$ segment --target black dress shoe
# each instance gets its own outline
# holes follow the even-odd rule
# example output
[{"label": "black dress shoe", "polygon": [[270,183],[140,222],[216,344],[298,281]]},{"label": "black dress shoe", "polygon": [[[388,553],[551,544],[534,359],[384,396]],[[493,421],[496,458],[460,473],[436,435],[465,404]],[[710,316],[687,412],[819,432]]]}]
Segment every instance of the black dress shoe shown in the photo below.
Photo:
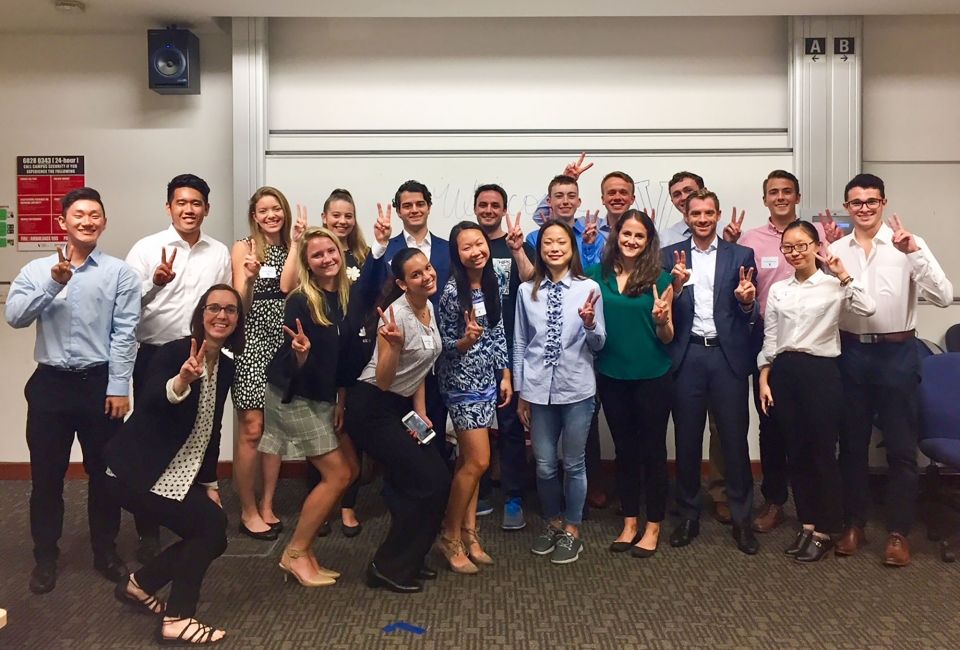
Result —
[{"label": "black dress shoe", "polygon": [[241,522],[239,525],[238,529],[240,533],[254,539],[262,541],[274,541],[278,539],[279,533],[272,528],[261,532],[255,532],[247,528],[245,524]]},{"label": "black dress shoe", "polygon": [[437,571],[425,565],[418,571],[418,579],[423,580],[433,580],[437,579],[438,575]]},{"label": "black dress shoe", "polygon": [[354,526],[348,526],[345,524],[341,523],[341,531],[344,537],[351,538],[355,537],[361,533],[363,527],[361,522]]},{"label": "black dress shoe", "polygon": [[137,561],[144,565],[148,564],[152,560],[160,553],[161,549],[159,538],[151,536],[140,537],[139,546],[136,555]]},{"label": "black dress shoe", "polygon": [[129,572],[121,558],[113,550],[111,552],[95,557],[94,562],[94,569],[109,581],[115,583],[127,577]]},{"label": "black dress shoe", "polygon": [[812,531],[805,529],[801,529],[798,533],[794,541],[791,546],[784,550],[784,553],[789,556],[796,556],[801,553],[809,541],[813,536]]},{"label": "black dress shoe", "polygon": [[639,558],[643,559],[651,557],[656,554],[658,548],[651,549],[647,549],[637,546],[633,546],[630,551],[630,555],[635,558]]},{"label": "black dress shoe", "polygon": [[55,561],[45,561],[37,563],[32,571],[30,579],[29,586],[31,592],[38,595],[47,593],[53,590],[56,584],[57,576],[57,566]]},{"label": "black dress shoe", "polygon": [[828,552],[834,548],[834,542],[829,538],[821,538],[811,535],[810,541],[804,547],[794,558],[796,561],[806,563],[820,561]]},{"label": "black dress shoe", "polygon": [[407,584],[396,582],[385,576],[376,568],[375,564],[371,563],[368,568],[367,575],[367,585],[372,588],[383,587],[396,593],[404,594],[421,592],[424,589],[420,583]]},{"label": "black dress shoe", "polygon": [[699,523],[697,520],[685,519],[673,531],[670,536],[670,545],[673,547],[683,547],[690,544],[693,539],[699,535]]},{"label": "black dress shoe", "polygon": [[631,541],[627,542],[615,541],[610,544],[609,548],[610,552],[617,553],[623,553],[628,551],[642,538],[643,534],[642,532],[638,532]]},{"label": "black dress shoe", "polygon": [[268,523],[266,522],[270,529],[274,531],[279,534],[283,532],[284,526],[282,521],[278,520],[277,522]]},{"label": "black dress shoe", "polygon": [[752,529],[750,522],[743,526],[733,526],[733,536],[738,549],[742,552],[749,555],[755,555],[759,550],[759,543]]}]

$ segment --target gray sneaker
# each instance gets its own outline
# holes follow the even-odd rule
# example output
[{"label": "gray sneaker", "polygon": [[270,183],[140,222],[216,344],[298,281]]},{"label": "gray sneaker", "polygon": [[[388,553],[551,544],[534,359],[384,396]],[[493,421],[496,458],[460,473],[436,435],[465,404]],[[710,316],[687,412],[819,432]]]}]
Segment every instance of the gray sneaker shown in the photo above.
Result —
[{"label": "gray sneaker", "polygon": [[562,536],[558,538],[554,549],[551,556],[551,562],[555,564],[563,564],[575,562],[578,558],[583,549],[583,542],[567,532],[564,532]]},{"label": "gray sneaker", "polygon": [[519,497],[511,497],[506,500],[503,511],[502,529],[510,531],[523,529],[526,524],[522,507],[521,501]]},{"label": "gray sneaker", "polygon": [[543,533],[540,534],[534,541],[531,552],[538,555],[547,555],[554,551],[558,541],[564,537],[565,533],[561,530],[548,525]]}]

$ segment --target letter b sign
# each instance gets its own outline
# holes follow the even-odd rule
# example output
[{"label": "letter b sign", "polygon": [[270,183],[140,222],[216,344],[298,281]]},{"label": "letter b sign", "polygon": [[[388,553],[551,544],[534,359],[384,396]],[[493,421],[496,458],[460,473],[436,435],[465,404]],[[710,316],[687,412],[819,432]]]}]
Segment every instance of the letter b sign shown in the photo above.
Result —
[{"label": "letter b sign", "polygon": [[852,37],[834,37],[834,55],[855,55],[855,39]]}]

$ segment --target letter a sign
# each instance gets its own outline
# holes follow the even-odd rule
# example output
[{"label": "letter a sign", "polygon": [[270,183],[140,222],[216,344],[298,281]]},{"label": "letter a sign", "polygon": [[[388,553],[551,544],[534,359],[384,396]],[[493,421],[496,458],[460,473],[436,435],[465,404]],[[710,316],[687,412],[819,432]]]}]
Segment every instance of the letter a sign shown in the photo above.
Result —
[{"label": "letter a sign", "polygon": [[821,56],[826,54],[826,38],[805,38],[805,55]]}]

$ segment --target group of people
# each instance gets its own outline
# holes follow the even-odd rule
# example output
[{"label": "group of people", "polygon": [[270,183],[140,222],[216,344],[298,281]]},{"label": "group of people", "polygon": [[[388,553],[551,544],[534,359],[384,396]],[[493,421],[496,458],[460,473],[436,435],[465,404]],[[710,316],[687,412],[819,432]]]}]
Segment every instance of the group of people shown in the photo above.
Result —
[{"label": "group of people", "polygon": [[[905,566],[917,488],[915,302],[919,295],[942,307],[952,302],[952,286],[924,241],[906,230],[896,214],[884,223],[885,187],[878,177],[860,173],[846,186],[844,203],[854,226],[846,236],[826,212],[816,224],[798,219],[799,180],[777,169],[762,182],[768,222],[744,233],[737,209],[721,231],[721,201],[694,172],[678,172],[669,182],[670,197],[684,220],[659,233],[653,215],[635,208],[634,181],[621,170],[604,175],[599,187],[606,214],[577,219],[580,176],[592,166],[582,155],[551,180],[531,234],[507,214],[508,194],[499,184],[480,185],[474,192],[475,221],[462,221],[443,240],[429,231],[431,192],[419,181],[405,181],[375,220],[372,247],[364,241],[350,192],[335,189],[323,206],[322,227],[310,226],[305,207],[294,216],[283,193],[269,186],[256,190],[248,205],[250,235],[228,249],[200,229],[210,209],[208,185],[192,174],[177,176],[166,187],[170,228],[136,242],[124,263],[96,247],[107,222],[102,197],[92,188],[75,189],[61,201],[65,248],[25,266],[10,288],[5,317],[15,328],[37,323],[36,371],[27,383],[27,434],[32,470],[30,517],[36,563],[29,586],[38,595],[54,589],[63,516],[62,486],[74,434],[78,435],[90,483],[88,508],[95,569],[114,583],[119,601],[159,617],[158,640],[216,643],[225,633],[194,618],[205,569],[226,549],[226,526],[216,476],[223,410],[230,388],[239,424],[232,475],[241,506],[239,532],[258,540],[275,540],[284,527],[273,506],[282,457],[307,459],[311,486],[278,567],[306,588],[333,585],[341,575],[315,557],[312,540],[326,531],[339,503],[343,534],[354,537],[362,527],[354,511],[361,453],[382,465],[390,528],[368,567],[367,583],[401,593],[417,592],[438,573],[424,560],[434,546],[454,573],[474,574],[495,561],[483,548],[477,523],[479,489],[496,441],[504,494],[503,528],[522,529],[528,430],[544,526],[530,550],[556,564],[574,563],[585,549],[580,531],[589,485],[599,459],[596,422],[601,406],[613,437],[623,526],[609,550],[643,559],[656,553],[668,505],[666,430],[672,413],[675,431],[677,524],[669,536],[670,546],[685,547],[700,533],[702,437],[709,415],[712,463],[720,467],[726,493],[716,506],[718,517],[730,520],[737,549],[755,555],[757,535],[780,524],[790,485],[802,528],[786,553],[802,563],[816,561],[830,550],[849,556],[866,542],[867,454],[874,417],[879,414],[889,465],[886,564]],[[755,516],[747,439],[750,376],[760,424],[764,506]],[[121,506],[135,514],[142,568],[130,574],[114,549]],[[159,526],[175,532],[182,540],[161,550]],[[393,209],[404,226],[393,235]],[[425,443],[424,426],[439,433]],[[170,583],[166,603],[156,593]]]}]

